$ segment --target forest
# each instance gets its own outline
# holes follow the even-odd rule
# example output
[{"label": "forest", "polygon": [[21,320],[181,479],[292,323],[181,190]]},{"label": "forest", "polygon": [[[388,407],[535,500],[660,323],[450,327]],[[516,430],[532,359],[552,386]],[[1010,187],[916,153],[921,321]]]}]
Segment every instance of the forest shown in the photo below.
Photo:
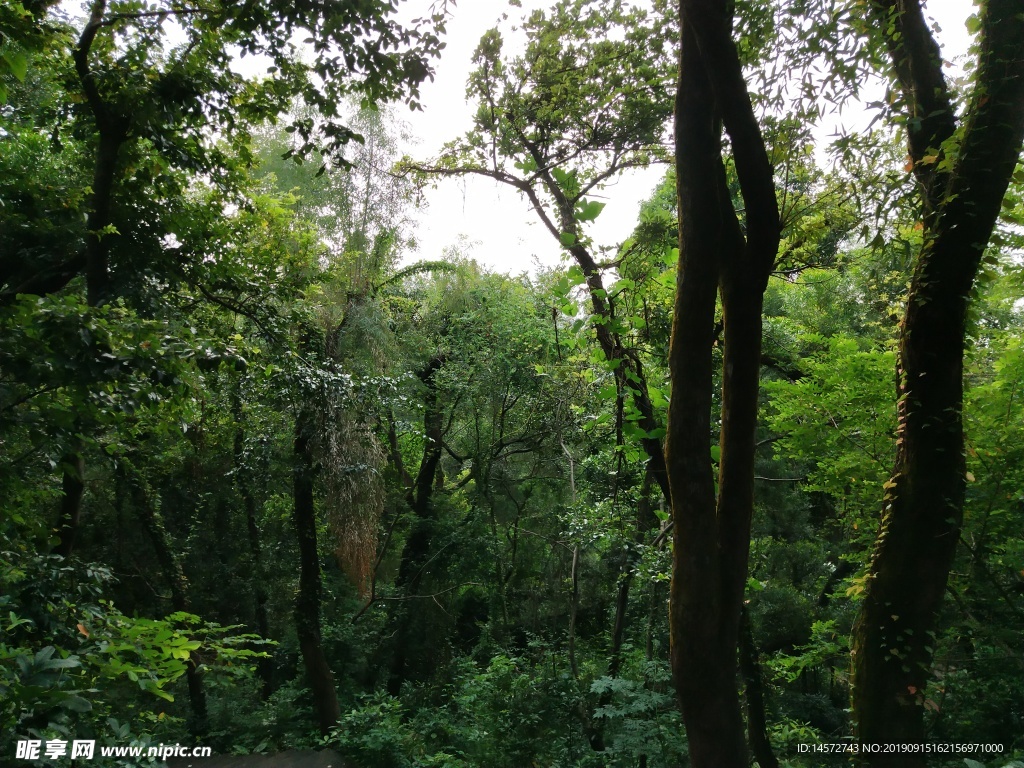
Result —
[{"label": "forest", "polygon": [[[447,29],[473,1],[3,0],[0,4],[0,766],[154,766],[151,745],[203,746],[216,756],[333,750],[348,768],[809,768],[816,766],[1024,768],[1024,168],[1024,11],[1019,0],[980,0],[963,14],[968,51],[951,62],[922,0],[510,0],[490,4],[496,24],[479,38],[465,82],[466,123],[430,111],[425,88],[446,56]],[[445,227],[446,211],[429,207],[441,184],[475,177],[512,194],[555,258],[518,273],[488,267],[454,228],[444,249],[418,247],[416,211]],[[614,182],[642,168],[657,173],[628,238],[605,241],[596,224],[616,203]],[[422,153],[403,139],[410,109],[445,127],[448,143]],[[858,130],[829,129],[841,111],[866,115]],[[79,741],[140,751],[77,753]]]}]

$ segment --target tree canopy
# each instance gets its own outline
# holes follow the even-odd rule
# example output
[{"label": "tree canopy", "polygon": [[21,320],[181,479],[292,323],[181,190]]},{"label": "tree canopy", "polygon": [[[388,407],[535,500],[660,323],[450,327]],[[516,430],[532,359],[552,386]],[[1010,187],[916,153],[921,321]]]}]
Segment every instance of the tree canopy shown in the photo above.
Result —
[{"label": "tree canopy", "polygon": [[[262,3],[92,0],[82,6],[23,0],[0,7],[0,763],[78,765],[74,742],[94,741],[96,765],[143,764],[149,748],[178,743],[241,755],[327,748],[365,768],[492,767],[725,768],[842,765],[1010,767],[1024,762],[1024,603],[1021,241],[1024,123],[1023,15],[1014,0],[986,0],[966,22],[974,41],[962,78],[952,78],[919,0],[850,4],[558,0],[524,11],[513,1],[477,44],[465,84],[470,117],[432,157],[411,143],[403,111],[431,108],[426,84],[445,55],[445,25],[464,8],[443,1],[418,12],[396,2]],[[436,180],[469,176],[489,179],[522,197],[552,256],[521,275],[486,269],[457,230],[443,252],[417,251],[414,208],[430,204]],[[661,173],[626,237],[605,241],[594,222],[622,203],[614,185],[635,169]],[[822,139],[825,114],[836,107],[874,111],[870,129]]]}]

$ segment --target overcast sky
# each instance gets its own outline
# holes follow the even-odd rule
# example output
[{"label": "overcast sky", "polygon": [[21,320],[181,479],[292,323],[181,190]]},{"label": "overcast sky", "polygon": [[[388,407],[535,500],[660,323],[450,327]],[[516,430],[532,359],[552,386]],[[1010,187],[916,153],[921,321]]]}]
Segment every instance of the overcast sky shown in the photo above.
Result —
[{"label": "overcast sky", "polygon": [[[458,246],[474,259],[490,267],[515,274],[533,270],[535,260],[550,267],[560,263],[562,251],[519,193],[488,179],[473,177],[441,180],[437,189],[427,191],[428,207],[417,216],[418,251],[409,260],[437,258],[447,246]],[[521,11],[504,3],[485,0],[460,0],[448,24],[445,49],[436,67],[435,80],[422,88],[423,112],[398,114],[410,124],[420,143],[407,151],[418,159],[427,159],[436,154],[444,143],[460,136],[470,127],[473,112],[464,96],[472,55],[483,32],[497,24],[502,12],[509,12],[509,19],[500,25],[505,33],[514,21],[531,10],[552,5],[546,0],[523,0]],[[650,195],[665,169],[654,168],[631,172],[607,187],[603,194],[607,206],[590,228],[596,244],[614,246],[629,236],[635,224],[639,204]],[[506,40],[506,52],[514,47],[514,41]],[[410,5],[423,5],[419,0]]]},{"label": "overcast sky", "polygon": [[[428,207],[417,215],[418,251],[407,260],[438,258],[446,247],[469,243],[468,255],[487,266],[514,274],[533,270],[535,261],[551,266],[560,264],[561,249],[516,192],[484,178],[440,180],[438,188],[427,192]],[[439,151],[442,144],[464,133],[471,124],[472,111],[465,99],[465,85],[472,55],[482,33],[496,24],[502,12],[519,13],[504,2],[495,3],[488,0],[459,0],[448,25],[445,50],[436,66],[436,78],[422,88],[423,112],[399,114],[410,126],[419,143],[407,150],[418,159],[428,159]],[[596,244],[614,246],[628,237],[635,224],[639,204],[650,195],[663,173],[662,167],[628,173],[604,191],[607,206],[591,230]],[[926,13],[937,21],[941,31],[937,36],[948,61],[966,52],[968,41],[964,21],[974,10],[969,0],[932,0]],[[863,125],[864,120],[855,110],[841,117],[848,129]],[[551,4],[542,0],[524,0],[522,12]],[[416,0],[409,5],[418,10],[429,6],[428,0]],[[506,31],[515,17],[501,25]]]}]

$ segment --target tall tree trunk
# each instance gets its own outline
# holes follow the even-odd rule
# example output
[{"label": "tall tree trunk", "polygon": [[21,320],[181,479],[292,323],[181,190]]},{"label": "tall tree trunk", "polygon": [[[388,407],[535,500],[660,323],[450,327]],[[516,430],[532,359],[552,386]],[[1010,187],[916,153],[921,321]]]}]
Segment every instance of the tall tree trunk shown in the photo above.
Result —
[{"label": "tall tree trunk", "polygon": [[[959,540],[965,490],[965,466],[962,416],[964,339],[968,298],[1024,140],[1024,23],[1019,0],[992,0],[983,6],[980,59],[975,90],[964,119],[958,157],[949,153],[948,141],[955,141],[955,118],[941,70],[941,59],[916,0],[893,3],[877,1],[872,6],[877,18],[892,22],[899,35],[888,38],[894,69],[910,111],[908,143],[916,177],[923,194],[923,244],[917,259],[900,336],[899,425],[895,469],[886,487],[882,519],[853,640],[853,708],[860,743],[918,743],[924,741],[924,690],[930,678],[936,621]],[[863,759],[871,765],[924,766],[923,755],[866,754]]]},{"label": "tall tree trunk", "polygon": [[[619,676],[621,666],[626,624],[633,573],[634,548],[628,545],[623,547],[616,593],[608,671],[608,676],[614,678]],[[602,695],[601,704],[607,703],[610,699],[610,691]]]},{"label": "tall tree trunk", "polygon": [[65,455],[63,459],[62,495],[60,500],[58,530],[59,541],[53,552],[67,559],[72,554],[79,527],[82,501],[84,490],[84,460],[78,449]]},{"label": "tall tree trunk", "polygon": [[[621,665],[627,615],[636,554],[636,546],[625,545],[620,563],[620,571],[616,595],[611,647],[609,657],[608,675],[613,678],[618,677]],[[651,530],[657,526],[658,520],[653,511],[653,502],[650,495],[654,473],[649,467],[642,484],[636,512],[636,526],[633,545],[643,544]]]},{"label": "tall tree trunk", "polygon": [[108,259],[111,233],[105,230],[112,222],[113,194],[120,151],[128,136],[130,119],[115,106],[105,100],[99,89],[89,58],[98,32],[106,23],[107,0],[93,0],[90,11],[90,16],[73,52],[74,64],[86,101],[95,121],[98,139],[87,225],[88,232],[85,245],[84,262],[88,302],[90,306],[97,306],[108,298],[110,280]]},{"label": "tall tree trunk", "polygon": [[714,477],[710,451],[713,380],[712,348],[715,338],[715,308],[725,206],[732,206],[726,194],[720,151],[721,122],[712,111],[713,96],[691,25],[682,17],[681,70],[676,106],[677,192],[679,204],[680,256],[670,355],[672,387],[667,434],[667,461],[673,501],[673,572],[670,601],[671,662],[688,736],[691,764],[697,768],[746,768],[748,762],[736,677],[735,643],[722,636],[722,595]]},{"label": "tall tree trunk", "polygon": [[[760,365],[762,296],[777,253],[780,226],[773,174],[748,96],[731,30],[731,12],[726,3],[680,0],[681,47],[675,130],[680,257],[670,359],[673,393],[669,413],[667,452],[674,525],[674,544],[670,618],[672,665],[689,741],[691,762],[695,768],[746,768],[748,760],[737,678],[737,648],[753,506],[754,445]],[[717,500],[710,450],[716,291],[722,296],[724,339],[719,477]],[[730,137],[745,209],[746,239],[731,201],[721,150],[722,126]]]},{"label": "tall tree trunk", "polygon": [[302,407],[295,421],[293,451],[293,521],[296,529],[300,560],[300,578],[294,613],[300,649],[313,697],[315,711],[320,731],[325,735],[339,722],[341,713],[333,676],[323,650],[320,623],[322,584],[317,538],[317,526],[314,495],[315,463],[312,444],[313,418],[308,408]]},{"label": "tall tree trunk", "polygon": [[[245,439],[244,416],[240,394],[237,388],[232,392],[232,412],[236,427],[233,446],[234,474],[237,489],[243,503],[252,569],[251,576],[254,595],[254,618],[257,632],[263,639],[269,639],[270,631],[267,605],[269,597],[263,560],[256,499],[253,494],[251,473],[244,465],[244,447]],[[265,657],[258,660],[256,670],[261,683],[261,699],[266,700],[272,691],[273,658]]]},{"label": "tall tree trunk", "polygon": [[779,768],[778,760],[773,751],[768,737],[764,698],[763,674],[758,652],[754,639],[748,611],[744,605],[741,615],[739,650],[740,667],[745,689],[744,697],[746,705],[748,742],[753,758],[761,768]]},{"label": "tall tree trunk", "polygon": [[[103,24],[107,6],[106,0],[94,0],[87,24],[73,52],[75,68],[97,127],[98,139],[87,221],[87,233],[84,254],[71,261],[85,267],[87,302],[90,307],[98,306],[106,297],[109,282],[108,267],[109,238],[104,230],[111,224],[114,186],[120,151],[128,136],[128,120],[111,109],[101,96],[90,67],[89,57],[96,35]],[[84,461],[80,444],[63,457],[62,496],[60,508],[59,542],[54,551],[66,558],[72,553],[78,530],[84,486]],[[51,273],[40,277],[39,285],[31,280],[19,292],[43,291],[62,287],[74,273],[65,269],[56,278],[56,284],[50,285],[55,276]]]},{"label": "tall tree trunk", "polygon": [[[171,592],[171,604],[174,612],[190,612],[190,605],[188,583],[179,559],[164,525],[162,516],[150,497],[146,486],[134,467],[128,467],[126,480],[135,510],[154,547],[157,559]],[[198,668],[201,662],[197,653],[192,651],[186,671],[186,679],[192,713],[189,723],[189,732],[198,737],[205,735],[208,729],[208,714],[204,683]]]},{"label": "tall tree trunk", "polygon": [[[637,507],[634,541],[624,544],[620,562],[614,608],[611,643],[608,666],[608,677],[616,678],[620,675],[629,604],[636,554],[636,546],[643,543],[647,535],[657,522],[657,518],[653,515],[650,495],[654,473],[648,468],[643,481]],[[592,727],[590,740],[596,751],[604,750],[604,719],[599,719]],[[600,695],[597,705],[598,709],[608,706],[612,699],[612,692],[608,689]]]},{"label": "tall tree trunk", "polygon": [[[410,533],[402,553],[396,585],[402,589],[408,598],[417,595],[429,559],[436,521],[432,498],[443,446],[443,420],[433,377],[446,361],[443,355],[434,356],[418,376],[425,385],[424,404],[424,443],[422,457],[417,475],[406,495],[406,502],[412,513],[412,523]],[[391,693],[397,696],[403,682],[420,674],[429,662],[422,649],[423,617],[414,605],[401,605],[395,647],[388,686]]]},{"label": "tall tree trunk", "polygon": [[[270,629],[267,605],[269,598],[262,555],[262,550],[256,512],[256,505],[250,490],[246,489],[243,493],[245,507],[249,546],[253,564],[254,590],[254,616],[257,633],[264,639],[270,639]],[[268,656],[259,659],[257,663],[257,674],[261,681],[261,697],[265,700],[269,697],[273,689],[273,659]]]}]

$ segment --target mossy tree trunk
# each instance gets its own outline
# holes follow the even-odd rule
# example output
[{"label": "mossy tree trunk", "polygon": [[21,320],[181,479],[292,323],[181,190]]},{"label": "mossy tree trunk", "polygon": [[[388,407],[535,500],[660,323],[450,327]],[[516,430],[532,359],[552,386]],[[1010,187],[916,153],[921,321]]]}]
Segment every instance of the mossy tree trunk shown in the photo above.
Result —
[{"label": "mossy tree trunk", "polygon": [[[897,457],[893,473],[885,488],[882,521],[870,567],[853,643],[853,707],[861,743],[918,743],[925,740],[924,713],[939,611],[959,539],[966,483],[962,413],[964,344],[968,299],[1024,139],[1024,18],[1019,0],[990,0],[981,11],[980,56],[975,89],[961,124],[957,121],[942,70],[941,55],[916,1],[878,2],[871,4],[876,20],[894,32],[886,38],[895,76],[906,104],[910,160],[922,197],[923,244],[917,258],[899,341],[900,367]],[[869,765],[924,766],[922,755],[865,755]]]}]

